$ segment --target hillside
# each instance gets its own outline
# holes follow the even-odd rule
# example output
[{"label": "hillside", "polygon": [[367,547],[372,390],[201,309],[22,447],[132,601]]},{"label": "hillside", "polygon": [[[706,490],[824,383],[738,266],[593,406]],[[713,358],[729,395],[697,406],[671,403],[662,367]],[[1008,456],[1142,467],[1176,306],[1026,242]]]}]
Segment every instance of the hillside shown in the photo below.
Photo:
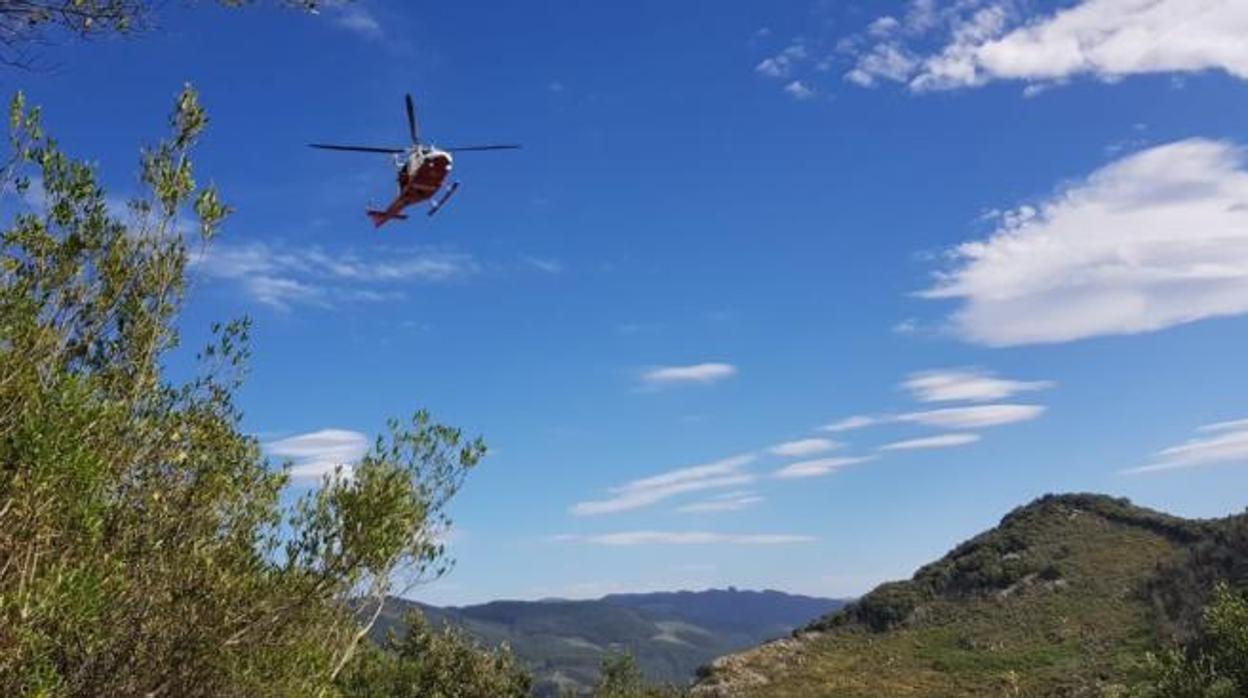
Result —
[{"label": "hillside", "polygon": [[1136,507],[1124,500],[1095,495],[1049,495],[1007,514],[998,526],[958,546],[945,557],[922,568],[908,581],[887,583],[838,612],[824,616],[788,638],[719,659],[706,668],[694,692],[699,695],[835,696],[1100,695],[1113,687],[1130,685],[1141,675],[1143,654],[1161,643],[1184,638],[1215,579],[1248,580],[1248,516],[1211,521],[1187,520]]},{"label": "hillside", "polygon": [[556,695],[561,688],[584,690],[595,682],[601,660],[610,652],[625,650],[633,654],[645,675],[654,681],[686,683],[693,679],[696,669],[719,656],[787,634],[808,621],[844,606],[842,601],[791,595],[775,591],[754,592],[733,589],[645,594],[617,594],[594,600],[498,601],[474,606],[439,608],[393,598],[375,628],[375,637],[382,637],[390,630],[400,631],[402,615],[410,608],[417,607],[434,623],[448,623],[461,628],[487,647],[507,642],[519,658],[532,668],[538,678],[538,695]]}]

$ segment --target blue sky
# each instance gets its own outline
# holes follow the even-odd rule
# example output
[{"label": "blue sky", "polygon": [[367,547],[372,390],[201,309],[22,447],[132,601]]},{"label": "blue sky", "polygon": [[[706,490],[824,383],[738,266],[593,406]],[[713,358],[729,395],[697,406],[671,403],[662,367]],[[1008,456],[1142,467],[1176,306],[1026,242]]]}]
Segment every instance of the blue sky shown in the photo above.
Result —
[{"label": "blue sky", "polygon": [[[905,575],[1045,491],[1100,491],[1187,516],[1215,516],[1242,510],[1248,485],[1248,377],[1241,358],[1248,332],[1248,47],[1248,11],[1237,0],[868,2],[417,3],[369,0],[307,16],[262,6],[235,13],[207,6],[164,8],[158,31],[130,39],[48,47],[49,72],[5,74],[6,89],[24,88],[68,151],[95,161],[118,196],[134,191],[138,145],[157,139],[173,96],[187,80],[199,89],[213,121],[196,163],[237,209],[215,248],[195,265],[195,297],[182,323],[188,346],[199,346],[210,321],[249,313],[255,320],[253,371],[241,397],[246,427],[305,475],[353,456],[387,419],[428,406],[439,418],[485,436],[493,451],[454,504],[456,570],[412,595],[436,604],[731,585],[848,596]],[[415,93],[425,134],[439,144],[522,141],[522,152],[460,155],[455,168],[464,188],[440,215],[373,230],[361,210],[393,196],[393,173],[385,157],[310,151],[305,142],[403,143],[402,94]]]}]

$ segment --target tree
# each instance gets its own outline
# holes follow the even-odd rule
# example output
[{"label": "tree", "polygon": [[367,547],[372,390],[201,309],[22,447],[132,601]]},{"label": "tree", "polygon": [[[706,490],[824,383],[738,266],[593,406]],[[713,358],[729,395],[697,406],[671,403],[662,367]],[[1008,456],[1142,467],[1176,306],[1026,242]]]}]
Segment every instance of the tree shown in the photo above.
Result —
[{"label": "tree", "polygon": [[32,200],[0,235],[0,619],[0,696],[325,696],[340,693],[336,680],[357,660],[366,633],[395,577],[427,579],[444,573],[449,563],[438,535],[449,525],[445,506],[486,451],[484,444],[419,412],[409,421],[395,422],[351,473],[341,471],[288,507],[281,503],[288,473],[268,466],[255,439],[243,434],[233,396],[246,371],[249,322],[243,319],[215,327],[215,340],[200,352],[201,372],[186,384],[174,384],[162,372],[163,359],[179,343],[175,323],[184,298],[189,249],[209,246],[229,211],[215,188],[198,186],[189,154],[209,121],[189,86],[177,97],[169,138],[143,151],[140,163],[142,192],[122,210],[110,202],[91,167],[63,154],[19,94],[11,106],[11,160],[0,176],[7,192]]},{"label": "tree", "polygon": [[670,686],[660,686],[648,682],[636,664],[634,657],[628,652],[608,654],[601,662],[599,679],[593,691],[594,698],[676,698],[685,694],[678,689]]},{"label": "tree", "polygon": [[1172,649],[1159,655],[1148,657],[1153,679],[1139,694],[1169,698],[1231,698],[1248,695],[1248,596],[1241,592],[1232,591],[1224,582],[1215,587],[1212,602],[1204,610],[1201,636],[1187,649]]},{"label": "tree", "polygon": [[[0,61],[13,65],[26,65],[29,61],[28,47],[45,43],[57,35],[68,35],[80,38],[91,38],[135,33],[150,26],[154,7],[159,4],[157,0],[0,0],[0,46],[5,47],[0,53]],[[275,0],[283,4],[313,12],[323,4],[322,0]],[[230,7],[239,7],[249,4],[253,0],[214,0],[219,4]]]},{"label": "tree", "polygon": [[506,646],[491,651],[483,649],[449,625],[434,630],[419,612],[411,611],[404,617],[405,633],[401,639],[391,636],[383,648],[370,648],[341,681],[344,693],[351,698],[527,698],[532,690],[532,676],[517,661]]}]

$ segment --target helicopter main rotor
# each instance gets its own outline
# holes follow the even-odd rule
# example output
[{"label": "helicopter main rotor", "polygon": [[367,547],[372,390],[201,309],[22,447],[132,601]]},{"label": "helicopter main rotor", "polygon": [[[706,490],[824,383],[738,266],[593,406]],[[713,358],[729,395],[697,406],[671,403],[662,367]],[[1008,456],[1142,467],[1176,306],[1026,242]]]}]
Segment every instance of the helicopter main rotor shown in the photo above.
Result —
[{"label": "helicopter main rotor", "polygon": [[[410,93],[405,95],[405,105],[411,145],[406,147],[363,146],[335,144],[309,144],[310,147],[327,150],[370,153],[393,154],[398,155],[421,149],[423,145],[420,141],[418,123],[416,118],[414,101]],[[492,145],[478,145],[443,148],[439,149],[452,153],[478,151],[507,150],[520,148],[519,144],[494,144]]]}]

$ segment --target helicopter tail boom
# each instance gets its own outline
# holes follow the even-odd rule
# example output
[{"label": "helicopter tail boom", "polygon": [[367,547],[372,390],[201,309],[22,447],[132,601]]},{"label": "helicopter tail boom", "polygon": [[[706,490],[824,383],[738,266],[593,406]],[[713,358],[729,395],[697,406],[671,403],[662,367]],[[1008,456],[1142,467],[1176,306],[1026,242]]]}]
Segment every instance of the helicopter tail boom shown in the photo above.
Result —
[{"label": "helicopter tail boom", "polygon": [[389,211],[370,210],[366,210],[366,214],[373,223],[375,227],[380,227],[390,220],[407,220],[408,215],[400,213],[393,213]]}]

